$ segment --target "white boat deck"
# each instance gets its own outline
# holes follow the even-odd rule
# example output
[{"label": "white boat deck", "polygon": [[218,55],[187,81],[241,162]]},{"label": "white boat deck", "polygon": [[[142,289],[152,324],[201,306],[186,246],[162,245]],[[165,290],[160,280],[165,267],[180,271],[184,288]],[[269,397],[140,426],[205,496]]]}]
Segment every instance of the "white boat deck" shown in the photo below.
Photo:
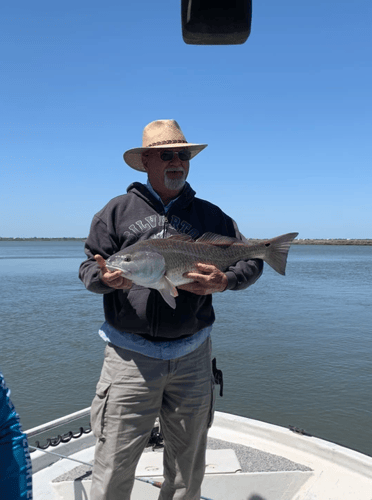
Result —
[{"label": "white boat deck", "polygon": [[[216,412],[214,423],[209,433],[206,474],[202,487],[202,495],[212,500],[372,500],[372,458],[313,437],[298,435],[287,429],[240,417]],[[89,500],[91,481],[91,467],[37,451],[32,454],[33,468],[34,500]],[[95,438],[91,434],[47,450],[90,464],[93,462]],[[143,453],[135,475],[149,480],[162,481],[162,451],[149,448]],[[160,490],[152,485],[137,480],[132,495],[132,500],[157,500]]]}]

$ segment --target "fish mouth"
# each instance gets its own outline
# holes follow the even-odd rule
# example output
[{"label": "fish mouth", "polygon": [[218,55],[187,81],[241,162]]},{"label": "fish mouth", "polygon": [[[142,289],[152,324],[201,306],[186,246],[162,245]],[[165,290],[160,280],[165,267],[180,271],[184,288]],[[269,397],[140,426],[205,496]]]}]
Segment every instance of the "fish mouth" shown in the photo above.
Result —
[{"label": "fish mouth", "polygon": [[114,272],[117,271],[121,271],[123,277],[128,277],[132,274],[130,273],[132,272],[124,270],[118,265],[116,266],[112,264],[107,264],[106,262],[106,268],[110,271]]}]

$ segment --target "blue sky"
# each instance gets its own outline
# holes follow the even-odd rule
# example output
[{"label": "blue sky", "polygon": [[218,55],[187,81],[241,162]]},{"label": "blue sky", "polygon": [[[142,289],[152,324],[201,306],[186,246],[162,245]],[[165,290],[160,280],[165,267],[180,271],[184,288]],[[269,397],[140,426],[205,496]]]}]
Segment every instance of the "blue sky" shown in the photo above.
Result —
[{"label": "blue sky", "polygon": [[180,18],[180,2],[172,0],[105,1],[28,2],[17,1],[2,6],[0,20],[0,214],[0,237],[86,237],[93,215],[113,197],[123,193],[132,181],[145,181],[145,175],[132,170],[122,160],[124,150],[141,146],[143,126],[156,119],[173,118],[179,122],[188,141],[210,145],[191,163],[189,181],[199,196],[217,204],[236,220],[242,232],[248,237],[263,238],[297,230],[302,238],[372,238],[371,30],[372,8],[369,0],[358,0],[354,2],[278,0],[254,1],[251,36],[245,44],[238,46],[189,46],[182,41]]}]

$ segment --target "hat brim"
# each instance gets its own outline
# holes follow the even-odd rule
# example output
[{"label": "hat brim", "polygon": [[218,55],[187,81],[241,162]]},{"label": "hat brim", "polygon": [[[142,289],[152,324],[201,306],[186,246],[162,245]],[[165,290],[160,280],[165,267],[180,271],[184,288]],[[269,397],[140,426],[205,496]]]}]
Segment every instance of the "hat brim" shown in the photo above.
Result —
[{"label": "hat brim", "polygon": [[146,172],[146,171],[142,162],[142,153],[154,149],[173,149],[180,148],[189,149],[191,153],[191,159],[193,158],[207,146],[207,144],[203,144],[177,143],[176,144],[147,147],[134,148],[127,151],[123,154],[123,159],[130,167],[134,169],[142,172]]}]

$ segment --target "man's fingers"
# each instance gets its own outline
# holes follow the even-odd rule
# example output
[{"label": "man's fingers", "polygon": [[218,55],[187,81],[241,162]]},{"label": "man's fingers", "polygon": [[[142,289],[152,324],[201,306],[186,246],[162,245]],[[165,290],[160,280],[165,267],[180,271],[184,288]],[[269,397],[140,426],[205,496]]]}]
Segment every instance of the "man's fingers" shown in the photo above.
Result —
[{"label": "man's fingers", "polygon": [[201,263],[197,263],[195,267],[199,271],[199,275],[201,273],[206,274],[210,274],[216,270],[216,267],[213,265]]},{"label": "man's fingers", "polygon": [[184,273],[183,276],[193,281],[182,289],[198,294],[205,295],[212,293],[224,291],[226,289],[228,282],[226,275],[215,266],[201,263],[197,263],[195,266],[196,270]]},{"label": "man's fingers", "polygon": [[118,278],[122,278],[122,274],[120,270],[115,271],[111,271],[107,269],[106,265],[105,260],[101,255],[98,254],[94,256],[94,257],[98,264],[100,268],[101,273],[101,277],[106,283],[110,283],[115,282]]},{"label": "man's fingers", "polygon": [[187,272],[183,274],[183,277],[193,280],[195,283],[195,281],[199,281],[202,276],[204,276],[199,273],[191,272]]},{"label": "man's fingers", "polygon": [[108,272],[104,273],[104,276],[107,281],[111,282],[123,277],[121,273],[121,271],[117,271],[113,272],[107,271]]},{"label": "man's fingers", "polygon": [[100,268],[100,279],[107,285],[113,288],[120,289],[130,289],[132,285],[132,281],[122,276],[122,272],[120,270],[112,271],[108,270],[106,266],[105,259],[101,255],[97,254],[94,257],[98,264]]},{"label": "man's fingers", "polygon": [[196,276],[205,275],[209,275],[211,274],[219,271],[219,269],[214,266],[214,265],[201,263],[197,263],[193,265],[194,269],[195,270],[184,273],[183,276],[191,279],[195,279]]},{"label": "man's fingers", "polygon": [[106,266],[104,258],[101,255],[97,254],[94,257],[102,271],[104,267],[106,270]]}]

